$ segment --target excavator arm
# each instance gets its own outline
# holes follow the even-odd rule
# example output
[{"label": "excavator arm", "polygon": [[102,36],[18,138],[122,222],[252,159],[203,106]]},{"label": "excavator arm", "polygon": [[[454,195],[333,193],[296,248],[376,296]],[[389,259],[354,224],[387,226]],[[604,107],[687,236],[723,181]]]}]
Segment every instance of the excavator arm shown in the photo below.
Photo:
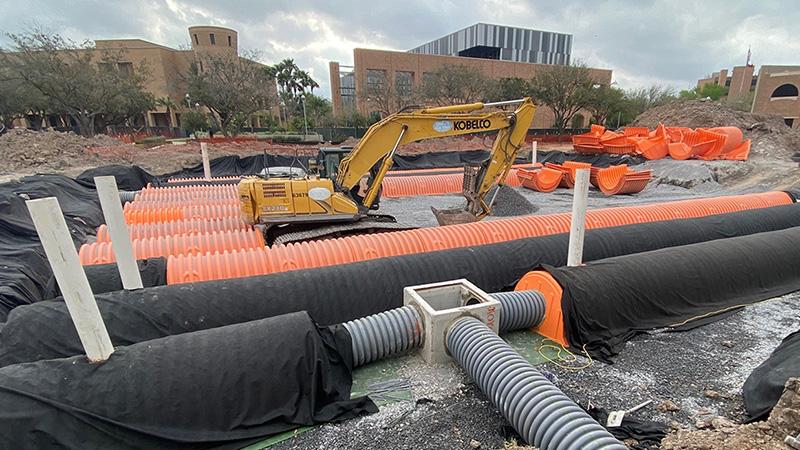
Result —
[{"label": "excavator arm", "polygon": [[[393,157],[399,145],[431,138],[465,135],[489,131],[498,131],[489,159],[477,169],[465,167],[464,190],[468,205],[462,210],[434,211],[440,224],[480,220],[491,212],[491,205],[486,203],[486,195],[493,186],[502,184],[515,159],[517,151],[523,144],[535,112],[535,104],[528,98],[507,102],[481,103],[429,108],[390,115],[371,127],[348,156],[341,161],[337,175],[337,185],[344,191],[350,192],[377,163],[381,163],[370,184],[360,207],[366,211],[371,207],[377,196],[383,179],[393,163]],[[519,104],[514,112],[500,111],[477,113],[485,107]]]}]

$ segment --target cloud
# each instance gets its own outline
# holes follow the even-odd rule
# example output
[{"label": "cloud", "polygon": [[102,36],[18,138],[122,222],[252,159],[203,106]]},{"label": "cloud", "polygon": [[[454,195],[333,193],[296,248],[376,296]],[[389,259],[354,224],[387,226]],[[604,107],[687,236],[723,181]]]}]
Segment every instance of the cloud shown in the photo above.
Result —
[{"label": "cloud", "polygon": [[793,36],[800,18],[800,11],[792,1],[767,0],[747,2],[679,0],[669,1],[584,1],[554,3],[537,1],[487,0],[442,1],[408,0],[403,2],[300,0],[231,0],[224,2],[212,0],[127,0],[123,2],[96,0],[79,0],[72,2],[34,0],[26,2],[9,2],[0,18],[0,31],[18,32],[35,23],[76,40],[137,37],[173,47],[189,45],[188,26],[203,24],[226,26],[238,30],[240,48],[258,52],[263,63],[273,63],[291,57],[320,83],[322,95],[329,95],[328,62],[334,60],[346,65],[352,64],[352,49],[356,47],[405,50],[477,22],[497,23],[573,34],[573,58],[582,60],[591,66],[613,69],[615,81],[624,89],[659,84],[688,89],[697,79],[719,69],[744,64],[748,46],[752,46],[753,60],[756,64],[799,64],[800,44]]}]

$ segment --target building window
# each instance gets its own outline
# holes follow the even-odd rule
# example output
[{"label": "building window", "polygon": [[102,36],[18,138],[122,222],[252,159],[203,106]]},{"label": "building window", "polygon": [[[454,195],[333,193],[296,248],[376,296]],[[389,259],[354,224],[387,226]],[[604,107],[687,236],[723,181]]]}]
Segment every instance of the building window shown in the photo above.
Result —
[{"label": "building window", "polygon": [[125,76],[129,76],[133,74],[133,63],[131,62],[121,62],[117,64],[117,67],[120,73]]},{"label": "building window", "polygon": [[107,73],[111,72],[114,68],[113,64],[111,63],[98,63],[99,68],[102,72]]},{"label": "building window", "polygon": [[232,39],[230,35],[228,37],[227,35],[228,46],[231,47],[232,45]]},{"label": "building window", "polygon": [[192,36],[194,36],[194,40],[196,45],[199,45],[199,41],[198,36],[196,33]]},{"label": "building window", "polygon": [[384,85],[386,78],[386,70],[371,69],[367,69],[366,72],[367,84],[367,88],[371,89],[375,89],[380,88]]},{"label": "building window", "polygon": [[784,118],[784,122],[787,126],[792,127],[793,127],[794,122],[795,118]]},{"label": "building window", "polygon": [[773,91],[771,98],[777,98],[798,97],[798,89],[795,85],[787,83],[780,86]]},{"label": "building window", "polygon": [[209,36],[211,45],[216,45],[215,35],[214,33],[210,33]]},{"label": "building window", "polygon": [[396,71],[395,74],[395,88],[399,96],[410,96],[412,92],[413,80],[413,72],[405,71]]},{"label": "building window", "polygon": [[202,72],[204,71],[203,66],[203,65],[202,61],[198,61],[199,65],[199,69],[201,73]]}]

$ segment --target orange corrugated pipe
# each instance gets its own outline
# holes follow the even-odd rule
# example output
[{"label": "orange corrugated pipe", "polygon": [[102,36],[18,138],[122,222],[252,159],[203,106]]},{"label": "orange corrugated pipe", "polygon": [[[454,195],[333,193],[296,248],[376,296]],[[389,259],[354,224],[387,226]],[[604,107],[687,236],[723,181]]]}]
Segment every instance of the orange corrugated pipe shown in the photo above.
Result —
[{"label": "orange corrugated pipe", "polygon": [[[383,257],[487,244],[569,231],[570,214],[537,215],[440,227],[425,228],[274,246],[270,248],[263,248],[216,254],[174,256],[169,258],[167,278],[171,284],[255,275],[348,263]],[[602,228],[637,223],[689,218],[788,204],[794,202],[786,192],[775,191],[766,193],[688,200],[648,205],[600,209],[587,212],[586,228]]]},{"label": "orange corrugated pipe", "polygon": [[[127,226],[131,239],[141,239],[183,234],[198,234],[221,231],[247,230],[252,228],[239,217],[224,217],[216,219],[201,219],[183,220],[168,222],[142,223],[128,224]],[[109,242],[110,238],[107,226],[104,224],[97,228],[97,242]]]},{"label": "orange corrugated pipe", "polygon": [[[256,230],[235,230],[196,234],[185,234],[132,240],[134,254],[137,259],[188,254],[201,254],[209,252],[220,252],[237,250],[249,248],[264,248],[265,243],[261,232]],[[82,245],[79,251],[80,260],[82,265],[87,265],[111,263],[115,261],[113,250],[110,242],[96,242]]]},{"label": "orange corrugated pipe", "polygon": [[196,219],[203,219],[207,220],[225,217],[240,217],[240,205],[231,203],[233,204],[215,205],[208,205],[178,206],[140,210],[136,209],[124,211],[125,219],[127,224],[142,223],[170,222],[174,221]]},{"label": "orange corrugated pipe", "polygon": [[[452,174],[424,175],[398,176],[385,178],[382,185],[382,196],[389,198],[429,195],[440,195],[458,193],[462,191],[463,181],[463,173],[454,173]],[[521,184],[517,176],[517,169],[511,169],[504,183],[509,186],[520,186]]]}]

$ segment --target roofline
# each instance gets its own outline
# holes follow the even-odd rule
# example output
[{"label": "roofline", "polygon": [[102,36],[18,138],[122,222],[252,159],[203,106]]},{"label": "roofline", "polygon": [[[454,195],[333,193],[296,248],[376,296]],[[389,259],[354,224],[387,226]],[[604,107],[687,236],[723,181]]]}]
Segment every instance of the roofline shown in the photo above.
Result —
[{"label": "roofline", "polygon": [[575,37],[572,33],[568,33],[532,28],[498,24],[483,22],[478,22],[458,29],[454,31],[425,42],[424,43],[414,47],[408,51],[416,49],[430,43],[448,36],[478,25],[494,26],[518,29],[524,30],[537,31],[556,34]]},{"label": "roofline", "polygon": [[[392,50],[356,47],[352,51],[361,50],[369,51],[390,52],[407,55],[411,54],[412,55],[428,57],[451,58],[458,60],[462,60],[467,59],[477,61],[488,61],[505,63],[524,64],[543,66],[563,66],[563,64],[553,64],[537,63],[522,61],[514,61],[495,59],[480,58],[463,56],[442,55],[419,53],[410,53],[406,51],[398,50]],[[586,67],[591,70],[599,70],[608,71],[613,73],[613,69],[594,67]]]}]

